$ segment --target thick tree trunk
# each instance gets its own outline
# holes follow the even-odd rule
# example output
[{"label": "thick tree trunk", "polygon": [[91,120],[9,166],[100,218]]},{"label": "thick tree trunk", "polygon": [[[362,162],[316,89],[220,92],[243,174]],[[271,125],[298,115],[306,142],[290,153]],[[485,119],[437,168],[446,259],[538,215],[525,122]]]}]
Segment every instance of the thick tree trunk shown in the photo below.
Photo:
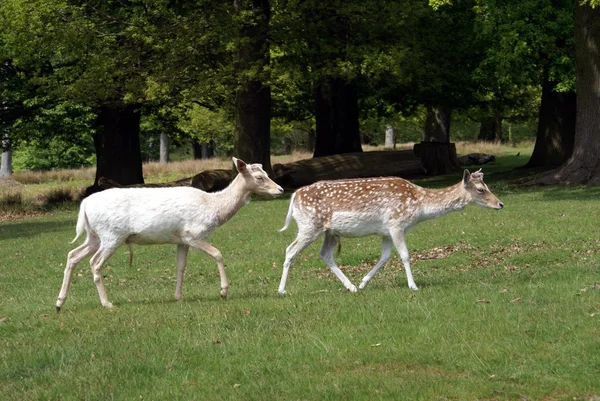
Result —
[{"label": "thick tree trunk", "polygon": [[538,121],[537,134],[535,146],[531,157],[529,161],[524,167],[556,167],[561,165],[572,155],[575,131],[576,103],[576,94],[573,92],[555,92],[556,82],[549,81],[546,75],[542,89],[542,95]]},{"label": "thick tree trunk", "polygon": [[414,145],[413,151],[420,159],[428,175],[439,175],[448,174],[460,168],[457,157],[455,145],[449,142],[451,115],[451,111],[446,108],[428,105],[427,108],[427,115],[422,142]]},{"label": "thick tree trunk", "polygon": [[529,183],[548,185],[560,183],[569,184],[585,184],[600,185],[600,51],[600,6],[593,8],[588,4],[582,5],[576,1],[575,6],[575,47],[577,104],[574,146],[572,156],[558,169],[550,172],[537,179]]},{"label": "thick tree trunk", "polygon": [[502,114],[498,111],[494,111],[493,115],[487,118],[481,122],[479,135],[478,136],[478,140],[482,141],[493,142],[502,142]]},{"label": "thick tree trunk", "polygon": [[163,133],[160,134],[160,141],[159,158],[159,162],[165,164],[169,162],[169,139],[167,134],[163,132]]},{"label": "thick tree trunk", "polygon": [[2,151],[1,155],[0,168],[0,178],[8,177],[12,175],[12,148],[10,139],[10,135],[7,131],[2,134],[0,148]]},{"label": "thick tree trunk", "polygon": [[320,81],[315,88],[315,109],[316,129],[315,148],[313,157],[319,157],[345,153],[358,152],[362,151],[360,139],[358,113],[358,100],[355,85],[340,78],[331,78]]},{"label": "thick tree trunk", "polygon": [[143,184],[142,162],[139,139],[140,123],[140,107],[136,105],[120,106],[102,106],[99,111],[97,121],[97,130],[94,138],[97,160],[96,178],[93,186],[88,188],[85,193],[89,194],[99,190],[98,181],[101,177],[105,177],[122,185]]},{"label": "thick tree trunk", "polygon": [[[271,172],[270,155],[270,127],[271,105],[271,91],[269,86],[265,85],[259,76],[255,76],[248,78],[243,78],[237,91],[235,105],[236,110],[235,123],[234,156],[250,163],[261,163],[266,172]],[[242,77],[251,70],[261,72],[269,63],[269,57],[268,27],[270,15],[270,9],[268,0],[235,0],[234,4],[238,12],[251,10],[256,16],[251,23],[244,24],[240,33],[242,40],[239,51],[239,60],[236,66],[238,76]]]},{"label": "thick tree trunk", "polygon": [[455,144],[454,143],[422,142],[414,145],[413,150],[416,156],[420,158],[422,164],[425,169],[427,174],[432,176],[448,174],[460,169],[460,165],[458,161]]}]

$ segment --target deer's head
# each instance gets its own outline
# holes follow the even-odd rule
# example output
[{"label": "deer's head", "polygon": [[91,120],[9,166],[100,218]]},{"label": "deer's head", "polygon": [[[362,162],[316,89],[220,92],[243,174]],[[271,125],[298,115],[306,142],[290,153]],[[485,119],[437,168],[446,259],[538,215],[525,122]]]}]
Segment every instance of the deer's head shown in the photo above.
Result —
[{"label": "deer's head", "polygon": [[496,209],[502,209],[504,205],[489,189],[483,180],[483,174],[480,169],[479,171],[471,173],[467,170],[464,171],[462,183],[465,190],[470,194],[472,202],[480,206]]},{"label": "deer's head", "polygon": [[232,159],[237,170],[244,179],[248,188],[252,193],[261,194],[278,195],[283,193],[283,189],[267,176],[268,175],[263,169],[261,164],[247,164],[243,161],[234,157]]}]

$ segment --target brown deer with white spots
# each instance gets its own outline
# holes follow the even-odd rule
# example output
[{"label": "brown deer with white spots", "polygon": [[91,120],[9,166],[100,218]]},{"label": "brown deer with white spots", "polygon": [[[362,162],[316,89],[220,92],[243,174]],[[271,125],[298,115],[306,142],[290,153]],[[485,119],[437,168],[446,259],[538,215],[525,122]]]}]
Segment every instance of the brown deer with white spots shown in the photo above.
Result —
[{"label": "brown deer with white spots", "polygon": [[285,288],[290,266],[297,255],[324,232],[324,239],[320,254],[321,258],[350,292],[357,292],[356,288],[337,266],[333,257],[335,249],[341,237],[362,237],[372,235],[382,236],[382,251],[381,258],[375,266],[362,280],[358,289],[363,289],[369,281],[391,256],[392,244],[396,247],[404,265],[409,288],[418,290],[412,275],[405,238],[407,231],[421,221],[442,216],[452,211],[462,210],[466,205],[473,203],[480,206],[495,209],[502,209],[504,205],[489,189],[484,182],[482,170],[472,173],[465,169],[462,181],[445,189],[425,189],[401,178],[391,177],[329,181],[322,181],[299,189],[292,195],[285,225],[280,231],[287,229],[293,217],[298,225],[298,234],[295,240],[287,247],[282,276],[278,291],[282,294],[286,293]]}]

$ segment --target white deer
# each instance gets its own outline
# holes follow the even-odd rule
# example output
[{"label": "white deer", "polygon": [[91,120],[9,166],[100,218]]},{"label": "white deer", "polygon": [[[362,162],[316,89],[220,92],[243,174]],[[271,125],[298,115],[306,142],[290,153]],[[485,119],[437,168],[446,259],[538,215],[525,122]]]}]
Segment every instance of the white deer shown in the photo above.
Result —
[{"label": "white deer", "polygon": [[249,202],[252,194],[264,194],[277,195],[282,193],[283,189],[270,179],[260,164],[247,164],[241,160],[232,158],[236,168],[239,173],[226,189],[215,193],[208,193],[192,187],[144,188],[113,188],[92,195],[83,200],[81,204],[76,229],[76,236],[72,243],[85,231],[87,235],[85,242],[81,245],[69,252],[62,285],[56,304],[57,312],[65,302],[70,283],[73,269],[83,258],[93,254],[90,260],[91,268],[102,306],[109,308],[113,306],[108,300],[102,280],[101,269],[106,260],[123,244],[177,244],[177,277],[175,297],[179,301],[182,297],[182,284],[189,246],[213,257],[217,262],[221,283],[221,297],[227,296],[229,286],[221,253],[205,240],[208,235],[231,218],[240,208]]},{"label": "white deer", "polygon": [[406,232],[416,224],[424,220],[436,218],[453,211],[461,210],[470,203],[495,209],[502,209],[504,205],[497,197],[492,194],[484,182],[482,170],[472,173],[465,169],[462,181],[455,185],[442,189],[426,189],[400,178],[393,177],[326,181],[319,182],[299,189],[292,195],[284,227],[280,231],[287,230],[293,216],[298,226],[297,238],[287,247],[283,271],[278,291],[281,295],[286,293],[285,288],[290,266],[297,255],[324,232],[324,239],[320,254],[321,258],[349,291],[356,292],[356,288],[338,267],[333,258],[335,248],[341,237],[362,237],[372,235],[382,236],[382,249],[381,258],[375,266],[362,280],[358,289],[362,290],[379,269],[388,261],[391,255],[392,243],[396,248],[404,265],[409,287],[414,290],[418,290],[413,278],[410,266],[409,254],[405,241]]}]

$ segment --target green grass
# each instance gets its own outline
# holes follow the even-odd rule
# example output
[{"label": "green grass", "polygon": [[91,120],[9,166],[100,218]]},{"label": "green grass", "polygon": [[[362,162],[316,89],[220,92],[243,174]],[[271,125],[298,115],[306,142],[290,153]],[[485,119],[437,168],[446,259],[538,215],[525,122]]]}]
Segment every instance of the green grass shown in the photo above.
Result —
[{"label": "green grass", "polygon": [[[117,306],[113,311],[101,308],[86,260],[77,266],[67,301],[59,315],[54,307],[77,216],[74,209],[0,224],[0,400],[378,400],[600,400],[600,237],[600,187],[520,188],[505,182],[525,173],[501,173],[505,168],[519,165],[517,156],[510,155],[485,168],[486,180],[506,205],[502,212],[474,207],[417,226],[407,237],[418,292],[409,291],[402,266],[396,254],[361,293],[350,294],[318,258],[319,242],[302,252],[290,271],[286,297],[276,294],[286,245],[295,238],[295,226],[279,234],[289,202],[285,199],[253,201],[209,239],[223,253],[231,286],[228,300],[220,300],[218,273],[213,259],[198,253],[190,253],[182,303],[174,301],[175,274],[175,246],[136,246],[134,264],[129,268],[126,248],[121,248],[107,263],[104,272],[109,299]],[[380,243],[377,238],[345,239],[337,262],[356,285],[379,258]],[[428,187],[445,185],[458,181],[458,175],[421,182]]]}]

